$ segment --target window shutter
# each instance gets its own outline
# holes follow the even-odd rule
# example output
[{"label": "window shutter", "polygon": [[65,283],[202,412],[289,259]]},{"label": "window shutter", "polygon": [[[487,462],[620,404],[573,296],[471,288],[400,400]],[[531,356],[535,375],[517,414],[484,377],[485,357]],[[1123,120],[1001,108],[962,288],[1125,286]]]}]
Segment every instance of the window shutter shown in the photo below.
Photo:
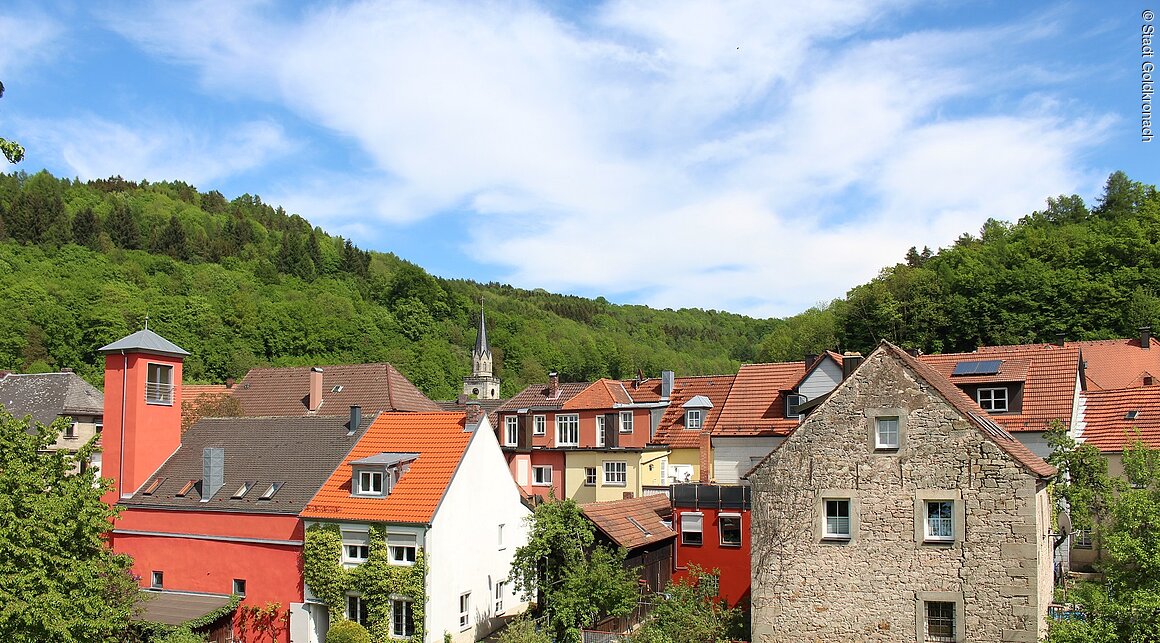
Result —
[{"label": "window shutter", "polygon": [[619,447],[619,434],[618,413],[608,413],[604,415],[605,421],[605,427],[606,447],[611,448],[615,448]]}]

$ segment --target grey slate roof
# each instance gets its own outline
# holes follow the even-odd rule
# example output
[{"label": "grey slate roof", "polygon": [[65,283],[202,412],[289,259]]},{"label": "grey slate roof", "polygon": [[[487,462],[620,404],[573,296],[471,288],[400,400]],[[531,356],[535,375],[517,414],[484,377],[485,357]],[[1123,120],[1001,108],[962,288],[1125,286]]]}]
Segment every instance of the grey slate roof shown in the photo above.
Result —
[{"label": "grey slate roof", "polygon": [[183,356],[188,356],[190,353],[151,330],[143,329],[98,349],[101,352],[137,351],[164,355]]},{"label": "grey slate roof", "polygon": [[32,416],[33,420],[48,425],[59,416],[103,416],[104,395],[74,372],[70,373],[11,374],[0,380],[0,405],[17,417]]},{"label": "grey slate roof", "polygon": [[208,614],[229,604],[231,598],[229,595],[201,594],[146,590],[141,590],[137,595],[136,606],[141,609],[140,620],[148,622],[172,625],[178,625]]},{"label": "grey slate roof", "polygon": [[[203,418],[184,433],[180,447],[131,498],[121,500],[120,504],[131,507],[283,514],[298,514],[332,474],[376,416],[364,417],[358,430],[348,436],[348,418],[333,416],[234,418]],[[201,502],[202,457],[204,448],[224,448],[224,485],[206,502]],[[251,489],[240,499],[230,498],[243,483],[252,483]],[[269,500],[260,499],[264,492],[277,482],[284,483]],[[184,497],[175,496],[190,480],[196,483]],[[143,495],[157,478],[164,479],[151,495]]]},{"label": "grey slate roof", "polygon": [[389,466],[398,463],[416,459],[421,454],[417,453],[385,452],[350,462],[351,465],[376,465]]}]

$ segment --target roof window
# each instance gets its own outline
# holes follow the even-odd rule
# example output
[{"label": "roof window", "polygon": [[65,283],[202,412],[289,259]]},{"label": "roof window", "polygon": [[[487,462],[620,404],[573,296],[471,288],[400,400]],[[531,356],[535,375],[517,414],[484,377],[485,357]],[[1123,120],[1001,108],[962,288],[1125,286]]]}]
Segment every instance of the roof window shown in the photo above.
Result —
[{"label": "roof window", "polygon": [[231,499],[240,499],[244,497],[253,487],[255,483],[251,481],[247,481],[242,483],[236,491],[231,497]]},{"label": "roof window", "polygon": [[197,481],[198,480],[189,480],[175,495],[175,497],[185,497],[194,487]]},{"label": "roof window", "polygon": [[1125,416],[1125,419],[1130,420],[1136,420],[1139,416],[1139,410],[1128,410]]},{"label": "roof window", "polygon": [[269,487],[259,498],[259,500],[269,500],[284,486],[285,482],[273,482]]},{"label": "roof window", "polygon": [[151,482],[145,489],[142,493],[142,495],[149,496],[153,494],[161,485],[164,481],[166,479],[162,477],[158,477]]},{"label": "roof window", "polygon": [[342,391],[344,387],[340,384],[332,387],[331,391],[333,392],[331,393],[338,393]]}]

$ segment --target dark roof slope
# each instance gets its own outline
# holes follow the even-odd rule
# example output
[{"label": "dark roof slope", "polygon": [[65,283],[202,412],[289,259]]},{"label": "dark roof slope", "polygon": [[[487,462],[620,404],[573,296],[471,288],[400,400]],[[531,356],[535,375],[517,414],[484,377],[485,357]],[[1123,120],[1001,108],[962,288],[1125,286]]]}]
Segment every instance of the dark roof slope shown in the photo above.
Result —
[{"label": "dark roof slope", "polygon": [[661,516],[671,516],[671,507],[667,496],[663,494],[656,494],[647,496],[611,501],[586,504],[581,507],[583,514],[603,533],[619,546],[629,550],[676,537],[676,532],[661,521]]},{"label": "dark roof slope", "polygon": [[[201,420],[183,434],[181,446],[131,498],[122,500],[121,504],[132,507],[290,514],[298,514],[340,464],[374,417],[367,415],[354,435],[348,435],[347,418],[321,416],[307,417],[207,418]],[[203,451],[206,447],[224,449],[224,485],[206,502],[201,502]],[[254,484],[241,499],[230,498],[246,481]],[[260,499],[273,483],[283,484],[270,499]],[[176,496],[191,480],[196,483],[183,498]],[[143,495],[159,477],[163,482],[149,495]]]},{"label": "dark roof slope", "polygon": [[37,422],[48,425],[59,416],[103,416],[104,399],[103,394],[75,373],[11,374],[0,380],[0,405],[17,417],[29,415]]},{"label": "dark roof slope", "polygon": [[[351,405],[361,406],[364,413],[395,411],[425,412],[442,410],[390,364],[335,365],[322,367],[322,404],[313,415],[347,416]],[[246,416],[295,416],[311,414],[308,409],[310,367],[252,368],[233,390],[234,397],[239,400]]]},{"label": "dark roof slope", "polygon": [[548,386],[541,384],[530,385],[497,409],[497,412],[509,412],[524,408],[547,409],[561,409],[568,400],[582,392],[590,386],[590,382],[580,382],[576,383],[561,383],[556,396],[549,396],[549,390]]}]

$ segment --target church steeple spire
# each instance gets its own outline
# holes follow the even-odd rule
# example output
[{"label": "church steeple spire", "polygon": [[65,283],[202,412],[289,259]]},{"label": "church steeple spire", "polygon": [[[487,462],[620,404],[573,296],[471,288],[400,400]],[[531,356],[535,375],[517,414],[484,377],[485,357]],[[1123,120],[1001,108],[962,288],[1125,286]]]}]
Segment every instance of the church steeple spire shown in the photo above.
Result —
[{"label": "church steeple spire", "polygon": [[500,385],[500,379],[494,375],[494,368],[493,355],[487,338],[486,321],[482,297],[481,300],[481,309],[476,340],[472,353],[472,375],[464,379],[464,394],[479,399],[499,399]]},{"label": "church steeple spire", "polygon": [[[481,312],[479,320],[479,326],[475,346],[473,352],[473,371],[475,375],[480,375],[478,364],[480,357],[486,355],[490,362],[491,352],[487,338],[485,317],[483,305],[483,300],[481,297]],[[490,367],[487,374],[490,374]]]}]

